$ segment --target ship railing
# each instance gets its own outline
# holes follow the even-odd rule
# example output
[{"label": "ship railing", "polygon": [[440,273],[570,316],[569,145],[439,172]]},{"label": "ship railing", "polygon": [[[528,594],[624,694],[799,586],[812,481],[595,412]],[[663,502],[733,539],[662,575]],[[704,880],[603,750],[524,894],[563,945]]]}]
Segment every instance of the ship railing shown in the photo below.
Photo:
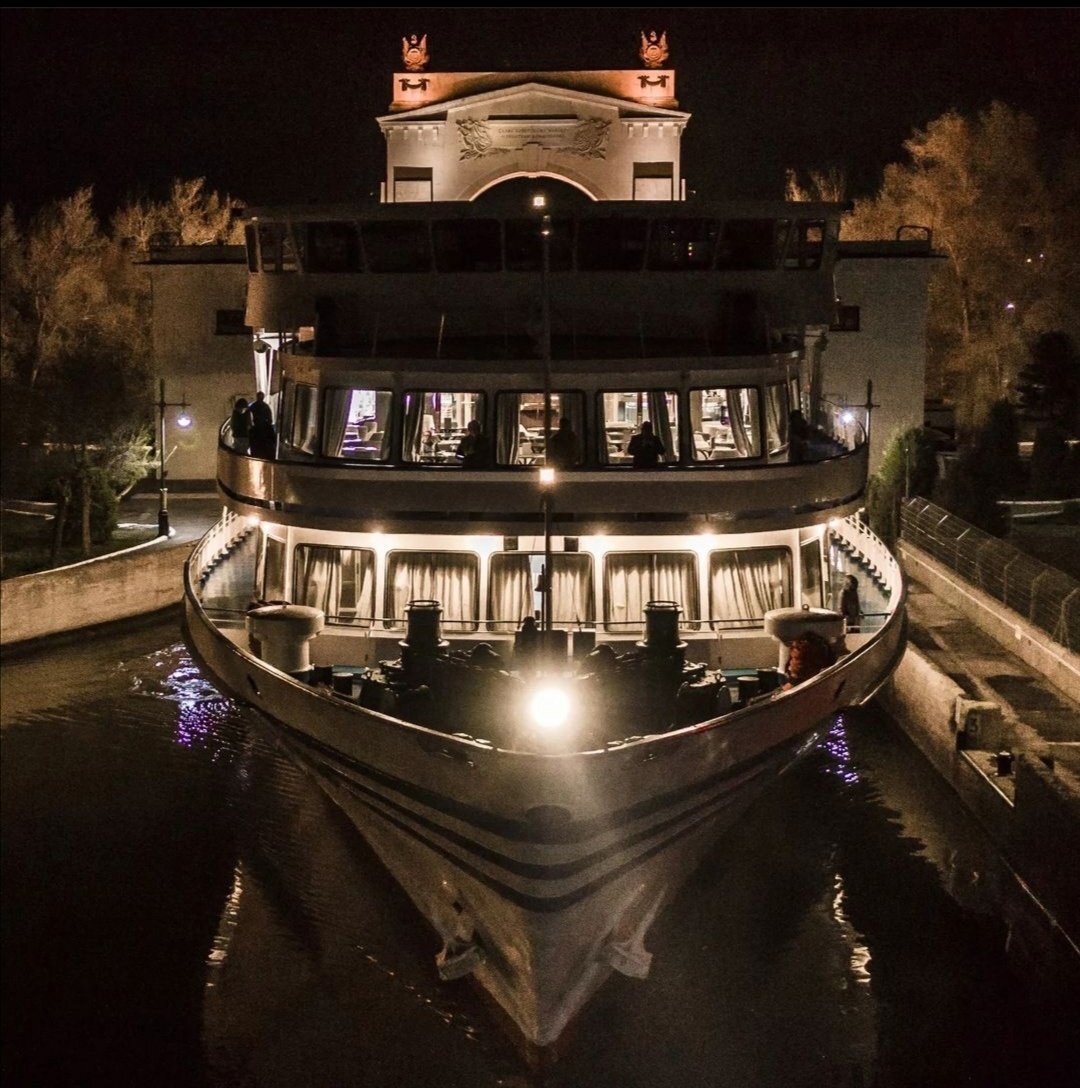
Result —
[{"label": "ship railing", "polygon": [[195,581],[203,581],[207,576],[252,529],[252,525],[247,518],[227,509],[218,521],[196,545],[188,561],[188,567]]},{"label": "ship railing", "polygon": [[851,451],[867,443],[866,426],[858,419],[854,408],[819,399],[815,412],[807,452],[807,461],[835,455],[842,451]]}]

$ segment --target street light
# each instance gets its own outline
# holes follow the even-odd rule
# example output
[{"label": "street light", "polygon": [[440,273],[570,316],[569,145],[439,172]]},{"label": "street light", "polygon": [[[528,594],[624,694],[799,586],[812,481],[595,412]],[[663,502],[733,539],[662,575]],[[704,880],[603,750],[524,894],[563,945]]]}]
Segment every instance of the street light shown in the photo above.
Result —
[{"label": "street light", "polygon": [[182,409],[176,418],[176,425],[185,430],[193,422],[186,410],[188,406],[187,401],[169,402],[165,400],[165,380],[161,379],[158,405],[159,417],[160,499],[158,519],[158,536],[168,536],[170,532],[169,517],[167,505],[168,499],[166,481],[166,446],[165,410],[170,407]]}]

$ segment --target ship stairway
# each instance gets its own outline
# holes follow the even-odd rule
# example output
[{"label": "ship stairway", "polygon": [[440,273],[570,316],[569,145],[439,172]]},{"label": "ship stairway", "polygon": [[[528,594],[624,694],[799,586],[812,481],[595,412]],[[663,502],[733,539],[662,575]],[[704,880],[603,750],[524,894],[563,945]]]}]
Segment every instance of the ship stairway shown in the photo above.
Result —
[{"label": "ship stairway", "polygon": [[888,594],[888,584],[883,571],[854,543],[837,535],[833,535],[832,542],[839,551],[845,555],[849,564],[863,574],[869,577],[878,589],[884,593]]}]

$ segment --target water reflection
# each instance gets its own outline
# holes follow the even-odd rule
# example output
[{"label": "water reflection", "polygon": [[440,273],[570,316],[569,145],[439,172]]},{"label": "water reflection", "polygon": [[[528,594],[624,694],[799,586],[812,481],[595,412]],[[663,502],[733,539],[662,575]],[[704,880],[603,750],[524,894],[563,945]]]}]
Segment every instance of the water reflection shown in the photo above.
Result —
[{"label": "water reflection", "polygon": [[[487,1086],[524,1084],[525,1071],[482,1000],[467,982],[439,983],[432,965],[439,943],[345,818],[286,756],[269,724],[216,693],[170,634],[158,633],[135,654],[130,640],[113,656],[99,643],[62,658],[64,679],[47,698],[40,682],[58,662],[24,662],[3,677],[4,1085],[170,1085],[205,1088],[324,1086]],[[837,720],[807,762],[776,784],[719,845],[652,929],[653,971],[644,983],[615,976],[582,1014],[545,1085],[692,1086],[1050,1086],[1069,1083],[1078,1056],[1069,1035],[1077,1008],[1075,973],[1057,935],[919,756],[875,713],[851,712]]]}]

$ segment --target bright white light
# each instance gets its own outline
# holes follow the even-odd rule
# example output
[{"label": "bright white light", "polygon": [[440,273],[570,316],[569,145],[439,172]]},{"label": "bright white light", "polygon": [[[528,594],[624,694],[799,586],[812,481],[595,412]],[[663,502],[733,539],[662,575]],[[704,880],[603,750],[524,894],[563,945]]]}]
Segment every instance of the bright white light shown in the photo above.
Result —
[{"label": "bright white light", "polygon": [[538,689],[532,696],[528,707],[534,723],[546,731],[558,730],[566,721],[570,712],[570,701],[566,691],[556,687]]},{"label": "bright white light", "polygon": [[849,425],[854,422],[854,418],[853,414],[849,411],[844,411],[841,416],[841,420],[845,425]]},{"label": "bright white light", "polygon": [[257,515],[246,515],[246,524],[251,527],[255,527],[259,525],[261,521],[260,517]]},{"label": "bright white light", "polygon": [[186,412],[182,412],[177,416],[176,423],[180,428],[186,428],[190,426],[192,422],[191,417]]},{"label": "bright white light", "polygon": [[551,467],[541,467],[539,471],[539,479],[541,486],[546,487],[554,486],[555,480],[555,469]]},{"label": "bright white light", "polygon": [[1015,303],[1009,302],[1005,305],[1005,309],[1009,311],[1015,311],[1016,307]]},{"label": "bright white light", "polygon": [[541,209],[546,208],[547,204],[546,194],[542,193],[535,193],[531,199],[532,207],[535,209]]}]

